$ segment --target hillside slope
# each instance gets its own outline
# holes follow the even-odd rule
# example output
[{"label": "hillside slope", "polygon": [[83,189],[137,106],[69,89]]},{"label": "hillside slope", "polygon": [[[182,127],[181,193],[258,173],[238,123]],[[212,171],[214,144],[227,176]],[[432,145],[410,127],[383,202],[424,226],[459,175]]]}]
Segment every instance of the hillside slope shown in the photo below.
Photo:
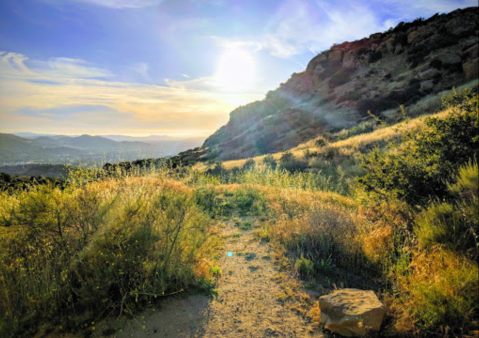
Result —
[{"label": "hillside slope", "polygon": [[412,106],[419,100],[478,78],[478,31],[478,8],[474,7],[440,15],[436,14],[427,20],[418,19],[410,23],[401,23],[396,27],[384,33],[377,33],[361,40],[339,44],[313,58],[302,73],[292,75],[288,81],[266,95],[265,99],[242,106],[231,112],[229,122],[218,130],[205,141],[202,147],[182,154],[185,162],[197,160],[228,160],[245,158],[289,149],[325,133],[329,133],[351,128],[368,118],[368,111],[386,120],[396,120],[394,112],[399,105]]}]

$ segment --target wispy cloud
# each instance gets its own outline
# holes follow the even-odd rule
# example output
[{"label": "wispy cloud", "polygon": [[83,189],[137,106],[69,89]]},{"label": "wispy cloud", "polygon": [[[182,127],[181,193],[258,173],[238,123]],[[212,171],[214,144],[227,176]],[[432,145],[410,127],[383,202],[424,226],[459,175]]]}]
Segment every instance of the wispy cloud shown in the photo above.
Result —
[{"label": "wispy cloud", "polygon": [[[265,32],[258,38],[242,41],[233,41],[229,42],[253,47],[257,50],[265,50],[273,56],[281,58],[288,58],[292,56],[310,51],[315,54],[319,51],[327,49],[334,43],[361,38],[379,30],[386,28],[368,7],[351,1],[346,6],[343,2],[339,7],[337,3],[331,4],[326,1],[311,2],[302,0],[285,0],[269,21]],[[218,38],[217,41],[222,45],[228,44],[227,40]]]},{"label": "wispy cloud", "polygon": [[[163,2],[165,0],[69,0],[69,2],[85,3],[108,8],[117,9],[140,8],[157,5]],[[54,4],[60,4],[64,5],[66,1],[60,0],[42,0]]]},{"label": "wispy cloud", "polygon": [[238,101],[247,102],[260,98],[262,94],[234,94],[224,93],[218,90],[211,78],[189,79],[185,81],[166,80],[167,86],[112,81],[114,74],[106,70],[95,67],[86,61],[57,58],[53,58],[47,62],[32,60],[21,54],[0,52],[0,112],[3,130],[41,130],[59,131],[63,128],[71,128],[77,132],[102,133],[107,128],[112,131],[127,133],[155,133],[178,134],[188,131],[196,135],[208,135],[227,121],[229,112],[235,108]]},{"label": "wispy cloud", "polygon": [[[164,2],[166,0],[42,0],[45,2],[53,4],[62,5],[66,2],[70,2],[85,3],[102,7],[110,8],[115,9],[131,9],[148,7],[158,5]],[[184,3],[188,2],[193,3],[199,5],[207,4],[208,5],[221,6],[225,4],[225,0],[182,0]]]},{"label": "wispy cloud", "polygon": [[262,35],[241,41],[217,38],[218,43],[223,46],[229,43],[241,44],[247,46],[256,46],[257,50],[265,50],[272,55],[281,58],[287,58],[310,51],[314,54],[329,48],[334,44],[363,38],[373,33],[385,31],[403,20],[412,20],[421,16],[430,16],[437,12],[449,12],[455,9],[473,6],[477,6],[477,0],[407,0],[403,1],[393,0],[363,2],[352,0],[333,2],[325,0],[308,1],[304,0],[287,0],[282,2],[277,11],[268,21],[266,30]]}]

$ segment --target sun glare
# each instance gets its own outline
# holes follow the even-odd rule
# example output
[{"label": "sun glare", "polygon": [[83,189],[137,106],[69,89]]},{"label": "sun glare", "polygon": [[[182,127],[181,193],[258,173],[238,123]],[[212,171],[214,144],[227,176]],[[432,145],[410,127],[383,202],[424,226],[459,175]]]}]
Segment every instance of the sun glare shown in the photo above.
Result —
[{"label": "sun glare", "polygon": [[222,90],[229,91],[244,91],[249,89],[255,78],[255,63],[253,57],[249,52],[239,48],[230,48],[222,54],[219,60],[217,73],[216,77],[218,84]]}]

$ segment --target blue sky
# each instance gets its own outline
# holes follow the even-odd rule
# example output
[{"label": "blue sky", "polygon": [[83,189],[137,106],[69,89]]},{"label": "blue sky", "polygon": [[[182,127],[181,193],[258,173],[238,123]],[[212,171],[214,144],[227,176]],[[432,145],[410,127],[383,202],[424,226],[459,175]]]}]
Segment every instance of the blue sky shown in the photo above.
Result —
[{"label": "blue sky", "polygon": [[466,7],[477,6],[477,1],[430,0],[382,1],[348,0],[342,1],[264,0],[1,0],[0,8],[0,132],[24,131],[47,133],[128,134],[132,135],[165,134],[183,136],[206,136],[227,122],[229,114],[236,106],[263,98],[267,91],[274,89],[294,72],[301,72],[315,54],[329,48],[333,44],[362,38],[379,31],[384,31],[400,22]]}]

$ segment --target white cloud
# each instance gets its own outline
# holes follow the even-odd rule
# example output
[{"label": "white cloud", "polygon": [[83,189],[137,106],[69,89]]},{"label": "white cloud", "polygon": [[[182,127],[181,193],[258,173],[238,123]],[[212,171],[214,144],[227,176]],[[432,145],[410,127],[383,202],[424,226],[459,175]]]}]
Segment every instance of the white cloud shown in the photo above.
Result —
[{"label": "white cloud", "polygon": [[136,8],[141,8],[155,5],[160,4],[164,0],[70,0],[73,1],[87,3],[99,6],[117,9]]},{"label": "white cloud", "polygon": [[310,51],[315,54],[320,51],[328,49],[334,44],[346,41],[352,41],[366,37],[373,33],[386,31],[401,21],[411,21],[418,17],[428,17],[437,12],[449,12],[458,8],[477,6],[477,0],[407,0],[401,1],[395,0],[373,1],[361,3],[353,0],[339,1],[333,2],[325,0],[308,1],[304,0],[286,0],[281,5],[278,10],[267,23],[267,29],[262,36],[243,41],[230,41],[226,39],[216,38],[219,45],[226,46],[231,43],[254,47],[258,50],[262,49],[274,56],[281,58],[287,58]]},{"label": "white cloud", "polygon": [[[0,116],[3,131],[23,130],[27,131],[61,129],[68,125],[71,132],[81,127],[81,132],[102,133],[106,123],[99,124],[89,115],[77,114],[68,119],[58,119],[63,110],[73,106],[100,106],[109,108],[108,126],[120,133],[153,133],[180,134],[188,130],[197,135],[206,136],[228,121],[228,114],[240,103],[248,102],[261,98],[261,94],[255,93],[251,94],[245,93],[234,94],[221,92],[211,78],[189,79],[185,81],[166,80],[167,86],[112,81],[115,75],[106,70],[93,66],[86,61],[61,58],[53,58],[47,62],[32,60],[21,54],[0,52]],[[18,112],[29,108],[31,112],[54,109],[57,113],[54,119],[46,114],[33,114],[26,116]]]},{"label": "white cloud", "polygon": [[370,8],[351,1],[331,4],[324,0],[313,2],[301,0],[288,0],[283,2],[279,9],[267,24],[268,29],[261,37],[243,41],[231,41],[219,38],[215,38],[221,46],[228,47],[228,44],[238,44],[259,50],[265,50],[272,55],[281,58],[287,58],[310,51],[314,54],[322,50],[329,49],[333,44],[362,38],[371,34],[385,29],[385,25],[381,23]]}]

